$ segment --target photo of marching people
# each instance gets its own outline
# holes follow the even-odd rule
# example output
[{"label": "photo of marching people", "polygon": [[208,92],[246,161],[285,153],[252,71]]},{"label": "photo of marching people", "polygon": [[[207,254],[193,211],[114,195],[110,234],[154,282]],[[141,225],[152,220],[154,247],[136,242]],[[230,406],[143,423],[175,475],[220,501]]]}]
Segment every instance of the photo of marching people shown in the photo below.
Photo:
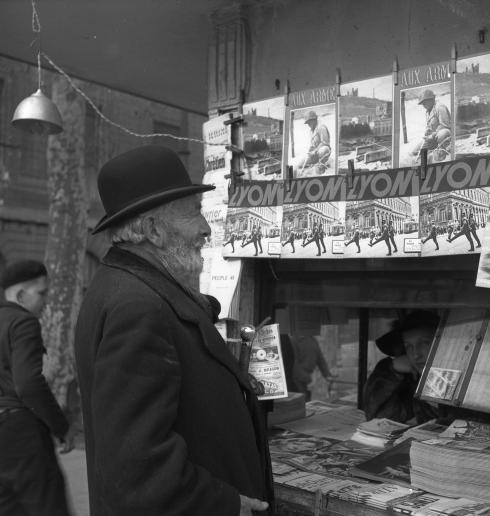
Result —
[{"label": "photo of marching people", "polygon": [[338,174],[348,171],[348,160],[353,159],[356,169],[378,170],[392,167],[392,76],[385,76],[341,85],[341,95],[339,99],[339,133]]},{"label": "photo of marching people", "polygon": [[356,201],[347,201],[346,206],[346,231],[344,245],[345,249],[344,257],[348,258],[399,257],[417,255],[418,243],[418,199],[414,197],[395,197],[393,198],[364,200]]},{"label": "photo of marching people", "polygon": [[[451,108],[452,104],[451,85],[449,78],[449,66],[436,68],[437,72],[430,72],[431,68],[427,67],[425,75],[423,69],[418,76],[426,77],[443,76],[446,80],[436,83],[429,82],[421,86],[409,88],[403,88],[403,84],[397,90],[400,115],[399,116],[399,143],[398,166],[402,167],[419,166],[421,161],[421,151],[427,148],[427,163],[435,163],[449,161],[452,157],[452,142],[453,136]],[[408,70],[405,75],[401,72],[403,78],[411,75]]]},{"label": "photo of marching people", "polygon": [[222,251],[224,257],[252,257],[267,258],[280,256],[280,231],[282,216],[282,206],[266,206],[262,207],[228,207]]},{"label": "photo of marching people", "polygon": [[269,180],[282,178],[282,165],[284,118],[285,111],[284,96],[243,105],[243,115],[242,132],[244,157],[243,164],[244,179],[257,180]]},{"label": "photo of marching people", "polygon": [[420,212],[422,256],[426,256],[476,253],[480,253],[483,231],[486,226],[489,214],[490,198],[490,188],[477,188],[439,193],[435,195],[420,195]]},{"label": "photo of marching people", "polygon": [[335,175],[336,145],[336,102],[297,109],[290,109],[289,114],[289,138],[287,163],[293,167],[293,178]]},{"label": "photo of marching people", "polygon": [[281,243],[281,258],[330,258],[342,256],[343,251],[341,247],[343,244],[345,227],[343,222],[345,203],[335,202],[326,202],[322,203],[298,204],[283,205],[283,213]]},{"label": "photo of marching people", "polygon": [[458,60],[455,78],[456,133],[455,144],[455,151],[456,157],[464,157],[474,155],[490,153],[490,55],[486,54]]}]

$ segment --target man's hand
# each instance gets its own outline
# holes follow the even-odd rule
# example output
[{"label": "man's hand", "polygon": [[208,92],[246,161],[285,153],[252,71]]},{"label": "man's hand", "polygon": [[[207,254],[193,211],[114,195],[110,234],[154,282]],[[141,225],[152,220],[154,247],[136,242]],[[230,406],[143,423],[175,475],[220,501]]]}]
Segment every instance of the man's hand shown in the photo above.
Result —
[{"label": "man's hand", "polygon": [[75,425],[71,424],[66,434],[61,442],[61,447],[59,450],[60,454],[65,454],[73,450],[75,446],[75,438],[76,432]]},{"label": "man's hand", "polygon": [[241,504],[240,511],[240,516],[252,516],[252,511],[256,511],[260,512],[266,510],[268,507],[268,503],[257,499],[253,499],[245,496],[240,494],[240,500]]},{"label": "man's hand", "polygon": [[417,371],[413,367],[409,361],[407,355],[401,355],[393,358],[392,362],[394,370],[400,373],[405,374],[412,374],[415,378],[417,375]]}]

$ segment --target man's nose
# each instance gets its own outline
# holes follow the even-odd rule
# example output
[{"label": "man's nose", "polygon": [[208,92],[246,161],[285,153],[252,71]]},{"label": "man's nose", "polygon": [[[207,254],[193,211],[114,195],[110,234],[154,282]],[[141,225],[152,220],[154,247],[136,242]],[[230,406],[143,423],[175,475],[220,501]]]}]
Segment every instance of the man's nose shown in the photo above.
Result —
[{"label": "man's nose", "polygon": [[200,226],[200,230],[201,234],[205,237],[209,237],[211,234],[211,229],[208,223],[203,215],[201,214]]}]

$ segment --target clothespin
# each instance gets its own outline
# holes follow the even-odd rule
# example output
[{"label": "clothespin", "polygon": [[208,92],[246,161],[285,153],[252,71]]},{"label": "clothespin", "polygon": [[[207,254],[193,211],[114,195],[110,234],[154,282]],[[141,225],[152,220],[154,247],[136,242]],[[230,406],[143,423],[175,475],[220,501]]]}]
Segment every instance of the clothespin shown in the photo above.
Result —
[{"label": "clothespin", "polygon": [[226,150],[232,152],[232,153],[237,155],[242,156],[244,155],[244,150],[234,144],[229,144],[225,146]]},{"label": "clothespin", "polygon": [[237,114],[239,115],[235,116],[231,112],[229,115],[229,119],[224,121],[223,124],[226,125],[230,125],[242,123],[244,119],[242,114]]},{"label": "clothespin", "polygon": [[347,188],[352,188],[353,186],[353,182],[354,174],[355,170],[354,161],[353,159],[349,159],[348,162],[347,182]]},{"label": "clothespin", "polygon": [[420,168],[420,177],[422,181],[424,181],[426,177],[427,169],[427,156],[428,152],[427,148],[423,148],[420,152],[421,163]]},{"label": "clothespin", "polygon": [[451,73],[453,74],[457,73],[457,50],[456,43],[454,43],[451,49]]},{"label": "clothespin", "polygon": [[230,182],[229,189],[233,195],[234,191],[235,193],[236,186],[240,179],[239,178],[244,175],[244,172],[231,169],[229,174],[227,174],[223,177],[226,179],[230,179]]},{"label": "clothespin", "polygon": [[286,107],[289,106],[289,101],[290,85],[289,80],[286,80],[286,83],[284,89],[285,105]]},{"label": "clothespin", "polygon": [[398,85],[399,77],[398,78],[399,72],[399,65],[398,61],[397,56],[395,56],[393,61],[392,76],[393,80],[393,84],[396,86]]},{"label": "clothespin", "polygon": [[286,190],[289,192],[291,189],[291,185],[293,178],[293,167],[292,165],[288,165],[286,168],[287,177],[286,184]]},{"label": "clothespin", "polygon": [[336,83],[337,89],[336,93],[338,97],[339,96],[341,95],[340,89],[341,85],[341,75],[340,68],[337,68],[336,71]]}]

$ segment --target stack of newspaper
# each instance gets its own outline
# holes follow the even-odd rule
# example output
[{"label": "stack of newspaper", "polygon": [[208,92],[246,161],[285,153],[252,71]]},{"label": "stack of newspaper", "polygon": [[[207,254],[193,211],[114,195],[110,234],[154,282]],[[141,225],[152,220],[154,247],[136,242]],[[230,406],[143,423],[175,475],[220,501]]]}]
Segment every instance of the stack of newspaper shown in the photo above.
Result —
[{"label": "stack of newspaper", "polygon": [[476,441],[459,438],[450,439],[438,438],[424,441],[412,441],[410,452],[411,467],[410,472],[412,486],[443,496],[465,497],[479,501],[490,502],[490,441]]},{"label": "stack of newspaper", "polygon": [[395,515],[396,513],[414,516],[436,516],[445,515],[470,516],[490,514],[490,504],[483,502],[479,502],[464,498],[453,498],[443,497],[426,493],[421,494],[413,494],[406,497],[395,500],[389,504],[391,510]]},{"label": "stack of newspaper", "polygon": [[352,484],[343,486],[339,489],[331,491],[329,496],[333,498],[337,498],[354,502],[384,510],[397,499],[404,498],[416,492],[420,494],[420,491],[415,491],[409,487],[405,487],[388,483],[374,484],[359,484],[355,482],[351,482]]},{"label": "stack of newspaper", "polygon": [[407,430],[395,441],[395,445],[409,438],[419,440],[426,440],[435,438],[439,437],[441,433],[447,430],[448,426],[443,424],[437,423],[435,419],[421,424],[417,426],[412,427]]},{"label": "stack of newspaper", "polygon": [[384,418],[376,418],[369,421],[363,422],[358,425],[356,432],[352,435],[351,440],[370,446],[382,448],[392,444],[399,436],[409,428],[409,425],[401,423]]}]

